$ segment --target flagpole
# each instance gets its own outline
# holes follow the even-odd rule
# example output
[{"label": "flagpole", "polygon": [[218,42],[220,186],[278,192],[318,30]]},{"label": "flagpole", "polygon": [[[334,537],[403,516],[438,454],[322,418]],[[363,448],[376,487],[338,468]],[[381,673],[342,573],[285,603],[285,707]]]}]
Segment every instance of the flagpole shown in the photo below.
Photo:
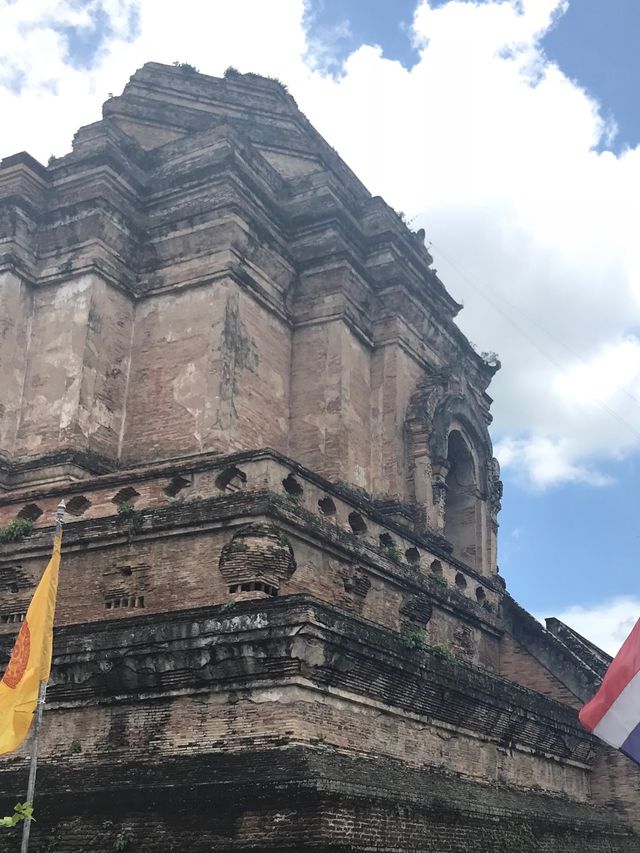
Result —
[{"label": "flagpole", "polygon": [[[47,688],[47,680],[40,680],[35,716],[31,752],[31,758],[27,794],[27,801],[32,807],[34,802],[38,755],[38,745]],[[54,540],[61,535],[65,508],[65,503],[62,499],[56,510],[56,523]],[[28,853],[31,817],[26,817],[23,823],[23,830],[21,846],[21,853]]]}]

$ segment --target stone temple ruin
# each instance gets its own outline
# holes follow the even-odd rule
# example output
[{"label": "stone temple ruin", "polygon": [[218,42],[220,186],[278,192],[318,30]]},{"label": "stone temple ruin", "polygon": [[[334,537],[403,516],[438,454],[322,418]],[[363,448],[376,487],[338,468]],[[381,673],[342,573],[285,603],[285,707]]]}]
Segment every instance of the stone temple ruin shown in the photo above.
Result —
[{"label": "stone temple ruin", "polygon": [[[78,130],[71,153],[44,166],[23,152],[0,163],[0,526],[22,517],[34,523],[30,536],[0,546],[0,646],[3,666],[49,552],[56,504],[64,497],[67,508],[53,669],[44,722],[32,843],[34,851],[191,851],[366,851],[603,853],[640,850],[639,775],[629,761],[580,729],[575,710],[595,692],[608,657],[555,619],[542,627],[509,596],[495,564],[501,486],[489,436],[491,367],[474,350],[453,321],[459,309],[437,276],[424,243],[380,197],[373,197],[314,129],[279,82],[230,70],[223,80],[151,62],[134,74],[121,96],[106,101],[102,120]],[[25,795],[29,744],[0,761],[0,795],[7,811]]]}]

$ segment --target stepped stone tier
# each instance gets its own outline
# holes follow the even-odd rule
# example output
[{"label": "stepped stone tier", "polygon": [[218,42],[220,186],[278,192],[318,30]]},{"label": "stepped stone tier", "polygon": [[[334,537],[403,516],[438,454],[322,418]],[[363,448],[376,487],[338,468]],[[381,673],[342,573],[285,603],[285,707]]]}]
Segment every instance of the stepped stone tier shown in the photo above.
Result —
[{"label": "stepped stone tier", "polygon": [[[502,489],[491,446],[488,386],[497,366],[478,355],[453,321],[460,308],[437,277],[422,232],[414,233],[380,197],[373,197],[311,125],[280,82],[231,70],[221,79],[150,62],[134,74],[121,96],[106,101],[101,120],[77,131],[71,153],[44,166],[23,152],[0,163],[0,527],[26,518],[33,532],[0,546],[0,662],[4,666],[50,549],[56,504],[64,497],[67,507],[53,668],[43,728],[33,843],[35,851],[255,851],[423,851],[427,853],[611,853],[640,850],[640,776],[629,761],[580,729],[575,711],[594,693],[609,658],[556,619],[543,627],[508,595],[496,565],[496,538]],[[0,761],[0,811],[25,798],[29,742]]]}]

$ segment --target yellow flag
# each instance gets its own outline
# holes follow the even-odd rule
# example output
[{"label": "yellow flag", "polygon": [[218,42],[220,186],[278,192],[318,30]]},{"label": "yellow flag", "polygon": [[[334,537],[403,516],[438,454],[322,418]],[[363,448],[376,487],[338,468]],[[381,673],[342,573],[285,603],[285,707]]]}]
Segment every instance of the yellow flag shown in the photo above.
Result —
[{"label": "yellow flag", "polygon": [[51,667],[53,631],[61,548],[61,533],[55,539],[51,558],[33,597],[14,646],[10,660],[0,685],[0,754],[8,753],[18,748],[25,738],[30,728],[36,707],[40,681],[48,679]]}]

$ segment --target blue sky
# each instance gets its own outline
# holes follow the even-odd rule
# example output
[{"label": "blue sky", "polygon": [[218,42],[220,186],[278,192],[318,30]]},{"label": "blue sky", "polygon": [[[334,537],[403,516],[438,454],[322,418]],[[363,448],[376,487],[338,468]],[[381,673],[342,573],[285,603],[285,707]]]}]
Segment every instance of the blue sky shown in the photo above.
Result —
[{"label": "blue sky", "polygon": [[[640,5],[637,0],[574,0],[542,42],[549,58],[558,63],[564,72],[588,90],[602,103],[607,114],[615,118],[620,133],[613,144],[615,148],[640,143],[640,110],[639,106],[640,78]],[[419,59],[412,42],[410,26],[418,0],[312,0],[308,7],[307,20],[310,36],[333,47],[329,68],[339,74],[341,64],[353,50],[363,43],[380,45],[386,57],[397,60],[409,68]],[[432,0],[431,6],[444,6],[448,0]]]},{"label": "blue sky", "polygon": [[184,0],[178,5],[159,0],[46,0],[30,3],[0,1],[0,113],[4,116],[0,156],[27,149],[42,161],[69,150],[76,127],[99,119],[102,100],[121,90],[134,70],[148,60],[190,62],[207,74],[221,75],[228,65],[283,79],[303,111],[372,191],[425,230],[440,275],[453,296],[465,305],[458,322],[479,350],[497,350],[504,365],[490,388],[494,401],[493,437],[505,484],[498,560],[509,589],[536,615],[558,615],[610,649],[622,640],[629,619],[640,614],[638,585],[640,436],[640,114],[640,2],[633,0],[333,0]]}]

